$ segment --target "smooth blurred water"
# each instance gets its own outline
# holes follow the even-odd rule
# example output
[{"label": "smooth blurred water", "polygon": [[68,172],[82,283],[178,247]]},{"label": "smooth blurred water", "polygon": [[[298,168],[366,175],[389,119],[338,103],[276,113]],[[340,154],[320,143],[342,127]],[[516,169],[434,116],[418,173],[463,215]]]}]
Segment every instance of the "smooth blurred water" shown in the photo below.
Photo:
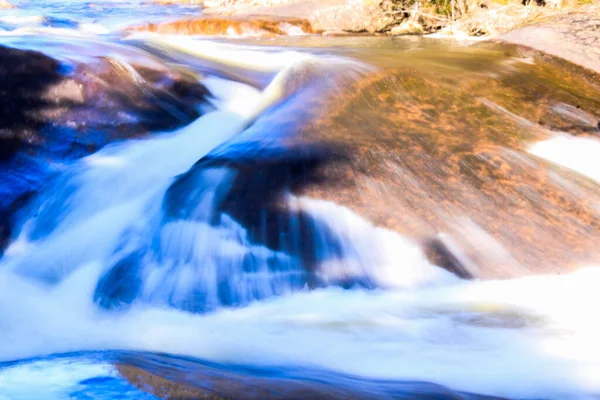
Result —
[{"label": "smooth blurred water", "polygon": [[[467,392],[523,399],[594,399],[600,394],[599,320],[596,315],[600,267],[591,265],[575,273],[496,281],[462,280],[430,262],[415,239],[372,223],[349,205],[286,192],[271,209],[286,210],[276,248],[219,207],[226,195],[236,189],[235,178],[264,159],[283,169],[297,130],[309,129],[301,119],[315,97],[334,102],[337,91],[381,72],[373,64],[401,69],[406,74],[384,82],[379,103],[359,94],[367,118],[395,121],[393,113],[382,115],[378,108],[400,97],[406,105],[415,100],[404,89],[419,72],[446,73],[470,73],[491,76],[522,76],[512,60],[500,51],[437,45],[430,47],[383,39],[331,39],[330,48],[314,50],[316,38],[282,40],[266,47],[170,37],[120,41],[112,34],[105,43],[116,56],[148,50],[160,60],[182,62],[202,73],[201,79],[213,96],[207,113],[186,127],[142,139],[116,143],[82,159],[63,164],[63,174],[48,184],[22,215],[21,224],[0,265],[0,399],[75,398],[113,398],[150,399],[155,397],[137,389],[118,368],[120,359],[111,356],[111,350],[147,351],[189,356],[229,365],[261,368],[274,375],[295,371],[303,383],[315,371],[323,371],[334,387],[344,375],[356,377],[354,389],[372,390],[374,380],[431,382],[448,388],[447,398]],[[198,14],[198,7],[142,5],[138,2],[15,2],[19,9],[0,13],[0,20],[8,30],[4,43],[60,54],[86,62],[103,43],[103,34],[136,22]],[[596,139],[555,136],[528,147],[529,152],[579,173],[600,184]],[[337,135],[352,143],[371,143],[382,137],[379,131],[366,129],[360,136],[343,136],[351,121],[334,132],[322,131],[323,138]],[[443,126],[434,125],[437,109],[428,109],[426,129],[444,134]],[[28,358],[75,351],[100,351],[100,357],[78,354],[68,357]],[[476,115],[496,133],[512,126],[490,123],[489,111]],[[302,224],[311,234],[308,238],[291,235]],[[310,266],[299,249],[310,243]],[[73,33],[88,35],[84,41],[68,39]],[[420,193],[419,182],[402,190]],[[439,98],[453,85],[439,85]],[[372,155],[367,153],[350,154],[351,160]],[[487,243],[480,230],[474,243]],[[459,95],[450,102],[462,111]],[[386,163],[374,156],[375,170]],[[178,373],[190,372],[175,362]],[[381,398],[393,397],[387,392],[377,392]],[[267,199],[272,194],[265,191],[257,194]],[[284,48],[290,44],[312,48]],[[377,176],[368,183],[377,188]],[[427,203],[425,191],[418,200]]]},{"label": "smooth blurred water", "polygon": [[[187,16],[197,16],[201,14],[201,7],[197,5],[176,4],[172,5],[154,5],[151,0],[103,0],[99,1],[69,0],[64,1],[52,0],[16,0],[11,2],[17,8],[10,10],[0,10],[0,27],[11,30],[21,28],[20,33],[26,32],[26,28],[53,28],[55,33],[73,31],[79,31],[90,33],[106,33],[139,24],[185,18]],[[47,34],[53,30],[46,30]]]}]

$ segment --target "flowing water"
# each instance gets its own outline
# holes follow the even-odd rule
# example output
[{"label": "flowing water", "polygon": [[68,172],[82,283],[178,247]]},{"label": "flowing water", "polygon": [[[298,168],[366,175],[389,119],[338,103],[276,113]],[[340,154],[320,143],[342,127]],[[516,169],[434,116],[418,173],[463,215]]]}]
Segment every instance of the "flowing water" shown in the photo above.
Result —
[{"label": "flowing water", "polygon": [[534,52],[498,44],[445,42],[425,39],[288,37],[267,40],[164,36],[120,31],[127,25],[199,13],[194,6],[158,6],[131,1],[21,1],[17,9],[1,12],[2,45],[44,52],[65,66],[90,65],[109,58],[133,88],[146,85],[140,71],[155,65],[183,68],[210,92],[206,101],[196,104],[200,117],[170,132],[137,132],[136,138],[116,141],[79,158],[50,156],[51,171],[12,220],[12,237],[0,261],[0,399],[288,398],[427,398],[600,399],[600,319],[597,314],[600,278],[600,167],[599,150],[600,80],[593,74]]}]

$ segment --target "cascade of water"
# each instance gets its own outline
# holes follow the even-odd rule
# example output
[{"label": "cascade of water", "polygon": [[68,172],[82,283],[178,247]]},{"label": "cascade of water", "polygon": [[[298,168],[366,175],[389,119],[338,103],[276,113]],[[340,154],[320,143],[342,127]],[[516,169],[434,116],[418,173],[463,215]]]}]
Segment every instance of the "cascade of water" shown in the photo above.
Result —
[{"label": "cascade of water", "polygon": [[[359,375],[396,379],[430,380],[465,390],[518,397],[585,398],[581,393],[598,393],[598,351],[595,343],[599,329],[593,317],[600,275],[595,268],[568,276],[541,277],[499,282],[463,281],[428,263],[416,244],[394,232],[378,228],[340,205],[290,194],[283,184],[280,193],[265,193],[262,186],[253,187],[259,197],[278,200],[262,212],[246,215],[239,209],[262,210],[244,202],[256,181],[248,180],[256,169],[251,156],[236,163],[222,161],[232,154],[244,154],[244,135],[261,124],[251,125],[308,79],[299,72],[315,71],[316,59],[299,57],[275,70],[272,85],[261,91],[246,85],[212,77],[204,82],[214,96],[215,109],[183,129],[147,139],[115,144],[75,163],[34,202],[0,264],[0,361],[64,351],[99,349],[136,349],[186,354],[230,363],[316,365]],[[319,151],[295,154],[295,160],[285,160],[272,149],[267,152],[271,177],[287,177],[299,165],[321,162]],[[14,373],[0,379],[0,388],[14,390]],[[95,367],[70,379],[83,379],[86,374],[114,374]],[[341,289],[333,286],[399,289],[366,291]],[[271,301],[254,301],[284,294],[291,294]],[[534,152],[551,159],[542,146]],[[59,374],[65,365],[58,363],[54,374]],[[127,312],[112,311],[129,304]],[[249,305],[238,309],[224,308],[233,305]],[[193,315],[219,308],[219,312]]]},{"label": "cascade of water", "polygon": [[[445,273],[423,261],[419,248],[394,233],[376,229],[347,211],[335,209],[323,213],[323,205],[291,197],[274,226],[259,225],[264,235],[256,235],[221,207],[240,175],[237,169],[225,166],[197,164],[197,160],[240,133],[270,107],[282,101],[320,73],[318,66],[332,69],[331,59],[322,63],[317,57],[288,54],[283,55],[284,64],[273,53],[266,57],[269,68],[281,68],[262,92],[246,85],[217,78],[207,78],[204,83],[211,92],[217,111],[210,112],[179,131],[144,140],[114,144],[76,163],[34,202],[17,239],[6,251],[3,268],[52,284],[59,283],[80,266],[99,261],[104,267],[93,294],[94,301],[106,308],[137,302],[171,306],[197,312],[212,310],[221,306],[237,305],[310,287],[331,285],[375,287],[435,281]],[[408,254],[407,271],[398,266],[397,252]],[[214,53],[214,46],[201,46],[209,57]],[[370,235],[377,245],[365,244],[363,239]],[[277,236],[276,244],[265,240],[265,235]],[[350,221],[353,226],[339,227],[340,221]],[[347,230],[356,232],[348,237]],[[388,279],[390,274],[400,278]]]}]

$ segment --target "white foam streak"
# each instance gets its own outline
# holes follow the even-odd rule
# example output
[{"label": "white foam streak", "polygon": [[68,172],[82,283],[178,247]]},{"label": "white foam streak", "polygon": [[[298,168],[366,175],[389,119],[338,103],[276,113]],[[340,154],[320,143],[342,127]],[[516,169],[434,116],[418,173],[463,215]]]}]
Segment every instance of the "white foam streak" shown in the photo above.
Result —
[{"label": "white foam streak", "polygon": [[[4,325],[11,318],[20,318],[28,323],[17,324],[10,320],[11,331],[3,329],[0,337],[6,348],[2,358],[76,349],[114,348],[158,351],[196,356],[220,362],[278,365],[287,364],[324,367],[352,374],[382,378],[427,380],[457,389],[512,397],[570,399],[586,398],[582,393],[600,393],[600,351],[595,344],[600,331],[594,309],[600,297],[595,289],[600,281],[600,269],[594,268],[567,276],[541,277],[499,282],[465,282],[444,287],[417,288],[409,290],[364,292],[333,289],[300,293],[258,303],[242,309],[223,310],[218,313],[201,316],[172,310],[137,308],[124,315],[101,315],[89,303],[81,304],[81,292],[89,289],[75,276],[51,292],[26,286],[15,277],[3,275],[1,280],[0,305]],[[9,306],[11,293],[25,290],[29,295],[23,301]],[[91,265],[80,276],[91,273],[95,266]]]},{"label": "white foam streak", "polygon": [[137,34],[137,36],[147,39],[149,43],[160,48],[180,51],[201,59],[250,71],[259,71],[276,73],[289,66],[315,57],[308,54],[295,51],[277,51],[259,50],[255,47],[247,47],[185,37],[147,34]]},{"label": "white foam streak", "polygon": [[600,144],[600,140],[594,138],[584,137],[576,137],[564,135],[556,137],[534,144],[529,151],[533,154],[546,159],[554,163],[573,170],[594,180],[600,183]]},{"label": "white foam streak", "polygon": [[342,251],[341,256],[327,255],[329,243],[325,238],[315,237],[321,257],[329,260],[319,265],[319,276],[326,281],[333,281],[350,278],[352,271],[356,277],[369,277],[375,281],[378,287],[416,287],[422,285],[438,285],[454,283],[458,280],[456,276],[438,267],[431,265],[427,260],[418,244],[411,241],[395,232],[382,228],[376,227],[347,208],[339,206],[334,203],[315,199],[290,197],[290,202],[293,208],[304,210],[320,224],[328,227],[337,239],[341,241]]},{"label": "white foam streak", "polygon": [[[256,112],[255,108],[248,105],[257,105],[261,100],[261,92],[250,86],[214,77],[208,77],[202,80],[203,84],[215,98],[213,104],[218,108],[222,110],[233,112],[246,118],[250,118]],[[222,83],[227,82],[227,84]]]}]

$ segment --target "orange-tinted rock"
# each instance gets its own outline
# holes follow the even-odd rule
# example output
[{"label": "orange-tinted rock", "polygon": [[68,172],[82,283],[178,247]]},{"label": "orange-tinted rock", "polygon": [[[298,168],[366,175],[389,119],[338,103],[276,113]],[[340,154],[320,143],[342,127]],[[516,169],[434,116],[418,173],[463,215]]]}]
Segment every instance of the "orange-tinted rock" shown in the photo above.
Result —
[{"label": "orange-tinted rock", "polygon": [[394,22],[394,16],[386,12],[377,2],[345,0],[326,0],[322,1],[308,0],[275,2],[275,4],[269,4],[263,1],[255,2],[237,1],[233,2],[213,1],[206,1],[204,14],[217,16],[232,15],[241,18],[250,18],[255,15],[301,19],[309,21],[314,31],[320,32],[327,31],[342,31],[356,33],[361,33],[365,32],[372,33],[384,31]]},{"label": "orange-tinted rock", "polygon": [[155,4],[172,5],[176,4],[191,5],[200,5],[204,4],[202,0],[153,0],[152,3]]},{"label": "orange-tinted rock", "polygon": [[501,398],[457,392],[436,384],[414,381],[372,380],[325,371],[316,371],[288,368],[251,369],[231,368],[215,364],[204,364],[195,360],[143,353],[136,355],[125,355],[115,364],[119,374],[136,387],[161,399],[260,400],[309,399],[320,400],[334,400],[338,399],[359,400],[403,399],[410,400],[427,399],[450,400],[461,398],[475,400],[506,400]]},{"label": "orange-tinted rock", "polygon": [[486,278],[505,278],[540,273],[558,273],[600,261],[600,216],[595,205],[600,201],[600,187],[567,170],[555,167],[527,153],[526,144],[548,137],[551,131],[568,127],[571,134],[597,134],[598,130],[585,121],[578,126],[556,113],[556,106],[565,103],[578,105],[590,115],[600,109],[600,93],[597,78],[562,62],[539,56],[533,66],[525,64],[497,75],[462,73],[447,74],[430,73],[419,65],[416,58],[410,61],[416,66],[388,70],[359,83],[346,95],[331,103],[332,114],[319,118],[302,131],[304,140],[349,144],[352,163],[327,167],[323,172],[323,185],[310,185],[303,188],[302,195],[329,200],[349,207],[377,224],[416,238],[431,238],[443,232],[450,241],[425,240],[432,260],[463,276]]},{"label": "orange-tinted rock", "polygon": [[[349,208],[375,224],[414,238],[424,244],[432,260],[463,276],[482,278],[506,278],[534,274],[560,273],[600,262],[600,215],[597,210],[600,199],[600,186],[571,171],[554,166],[528,153],[527,146],[560,130],[575,135],[597,135],[599,131],[592,123],[600,108],[600,78],[566,62],[535,53],[520,54],[514,46],[454,48],[444,43],[415,39],[410,42],[370,37],[332,38],[325,45],[342,49],[350,47],[352,56],[376,65],[379,70],[355,82],[351,80],[333,86],[326,69],[307,67],[296,74],[307,80],[316,75],[317,83],[266,120],[266,125],[255,124],[253,131],[286,132],[283,139],[274,140],[271,153],[287,160],[306,149],[327,146],[343,149],[349,157],[327,160],[304,174],[289,174],[290,191],[298,195],[331,201]],[[280,229],[277,222],[284,201],[275,195],[283,183],[267,160],[255,160],[248,156],[253,162],[250,176],[261,176],[266,187],[251,184],[238,188],[225,203],[229,214],[251,231],[265,232],[264,241],[270,247]],[[244,173],[244,168],[237,153],[222,161]],[[265,224],[254,217],[264,210],[273,214]],[[306,38],[295,42],[314,44],[316,38]],[[268,147],[270,142],[255,138],[260,145]],[[272,195],[268,205],[263,192]],[[252,137],[247,135],[248,147],[252,147]],[[263,154],[269,153],[268,148],[259,148]]]},{"label": "orange-tinted rock", "polygon": [[147,31],[165,34],[199,35],[218,36],[258,36],[262,37],[266,36],[285,35],[293,29],[300,30],[305,33],[312,33],[311,24],[304,20],[292,19],[287,20],[275,18],[251,18],[245,19],[223,18],[203,18],[184,20],[154,24],[149,24],[130,28],[131,30],[140,31]]},{"label": "orange-tinted rock", "polygon": [[597,4],[589,7],[586,11],[568,14],[560,14],[551,20],[546,19],[536,25],[523,27],[502,35],[501,39],[510,42],[531,47],[536,49],[565,59],[594,71],[600,73],[600,25],[600,9]]},{"label": "orange-tinted rock", "polygon": [[7,1],[8,0],[0,0],[0,9],[10,9],[15,8],[15,6]]}]

